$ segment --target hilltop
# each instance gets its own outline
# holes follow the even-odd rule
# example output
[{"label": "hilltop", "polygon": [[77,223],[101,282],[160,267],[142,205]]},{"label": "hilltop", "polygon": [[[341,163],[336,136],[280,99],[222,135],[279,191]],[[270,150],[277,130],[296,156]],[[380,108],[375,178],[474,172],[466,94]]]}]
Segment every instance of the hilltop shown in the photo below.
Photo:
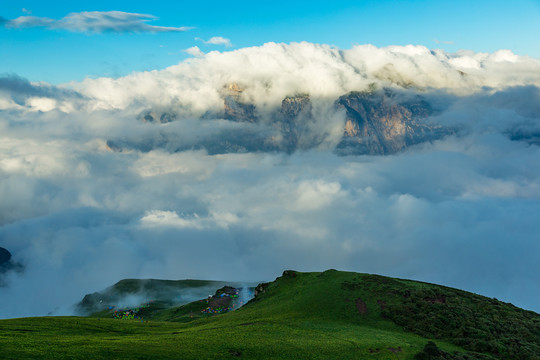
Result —
[{"label": "hilltop", "polygon": [[162,309],[185,304],[197,299],[205,297],[213,292],[217,289],[227,285],[241,286],[233,282],[188,279],[184,280],[135,279],[124,279],[104,290],[85,295],[83,299],[76,305],[76,313],[83,315],[87,315],[107,309],[111,308],[135,306],[150,302]]},{"label": "hilltop", "polygon": [[[4,353],[15,358],[133,358],[156,358],[209,359],[238,357],[248,359],[511,359],[537,359],[540,354],[540,317],[537,313],[520,309],[510,304],[460,290],[432,284],[373,275],[330,270],[320,273],[306,273],[286,271],[273,282],[258,284],[254,298],[238,310],[219,313],[208,312],[207,308],[224,304],[199,301],[155,311],[149,319],[114,319],[111,313],[104,312],[100,318],[67,317],[15,319],[0,321],[0,340],[4,345]],[[234,298],[234,287],[214,293],[214,297],[226,296]],[[191,312],[197,316],[185,316]]]}]

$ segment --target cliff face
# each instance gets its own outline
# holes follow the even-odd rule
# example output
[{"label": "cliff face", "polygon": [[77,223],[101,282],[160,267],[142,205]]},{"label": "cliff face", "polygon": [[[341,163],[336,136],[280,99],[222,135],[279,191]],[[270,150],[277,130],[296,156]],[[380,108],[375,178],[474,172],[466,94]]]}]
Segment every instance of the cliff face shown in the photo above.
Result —
[{"label": "cliff face", "polygon": [[399,99],[393,92],[386,90],[381,92],[353,92],[340,97],[336,102],[337,106],[343,107],[346,112],[346,119],[342,141],[337,146],[337,152],[344,155],[353,154],[357,155],[361,154],[382,155],[398,152],[408,146],[438,139],[451,131],[434,124],[430,124],[423,121],[433,113],[433,109],[426,101],[419,97],[411,99]]},{"label": "cliff face", "polygon": [[[352,92],[342,96],[335,102],[336,110],[345,110],[346,117],[343,132],[343,136],[335,151],[342,155],[383,155],[395,153],[409,146],[423,142],[437,140],[453,131],[425,121],[434,112],[430,104],[420,97],[402,98],[397,94],[389,90],[375,92]],[[284,98],[278,118],[275,122],[283,135],[283,148],[289,151],[309,147],[309,145],[301,142],[302,134],[312,119],[312,104],[308,94]]]},{"label": "cliff face", "polygon": [[[163,148],[174,151],[204,148],[211,154],[262,151],[280,151],[291,153],[297,150],[304,150],[317,147],[329,136],[328,129],[320,125],[331,121],[319,112],[314,116],[314,105],[311,98],[306,94],[285,97],[282,101],[281,106],[263,116],[258,113],[256,105],[248,103],[242,95],[244,90],[235,83],[224,86],[221,92],[223,103],[222,113],[214,114],[216,118],[244,124],[219,131],[218,135],[210,135],[204,134],[197,139],[180,140],[173,134],[162,131],[154,139],[131,141],[127,139],[110,139],[107,144],[112,151],[120,151],[131,148],[146,152],[155,148]],[[406,95],[386,89],[378,91],[352,92],[339,97],[331,110],[334,114],[345,114],[342,137],[334,150],[341,155],[385,155],[395,153],[411,145],[438,139],[452,132],[451,130],[426,121],[433,112],[431,105],[420,96]],[[171,111],[163,112],[149,111],[142,114],[141,120],[155,126],[181,120]]]},{"label": "cliff face", "polygon": [[301,141],[302,134],[305,130],[306,124],[312,120],[312,104],[308,95],[298,95],[296,96],[286,97],[282,102],[281,108],[274,120],[274,126],[282,133],[282,149],[288,152],[292,152],[305,146]]},{"label": "cliff face", "polygon": [[253,123],[258,121],[257,117],[255,113],[255,106],[252,104],[246,103],[242,100],[241,96],[243,91],[237,84],[233,83],[226,86],[224,92],[224,119],[235,121],[248,122]]}]

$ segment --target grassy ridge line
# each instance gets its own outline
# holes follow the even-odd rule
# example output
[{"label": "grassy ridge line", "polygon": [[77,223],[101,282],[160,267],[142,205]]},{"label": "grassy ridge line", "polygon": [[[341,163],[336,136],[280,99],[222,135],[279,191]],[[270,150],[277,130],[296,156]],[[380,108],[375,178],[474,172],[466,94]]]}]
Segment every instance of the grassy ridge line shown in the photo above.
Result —
[{"label": "grassy ridge line", "polygon": [[[539,340],[535,335],[534,324],[539,315],[509,305],[459,290],[429,284],[370,275],[329,270],[322,273],[307,273],[285,272],[283,276],[266,285],[257,298],[238,310],[222,315],[203,318],[187,323],[77,318],[49,318],[17,319],[0,321],[0,343],[4,354],[9,354],[14,359],[25,358],[76,359],[80,358],[161,359],[209,359],[238,357],[250,359],[516,359],[535,359],[534,352]],[[441,335],[428,332],[423,314],[429,314],[435,319],[445,311],[464,311],[467,307],[483,311],[475,314],[489,320],[493,314],[488,309],[501,310],[510,315],[502,321],[517,319],[532,338],[525,343],[529,348],[518,349],[517,357],[487,352],[466,354],[462,347],[449,343],[455,339],[435,340],[438,346],[445,354],[433,356],[423,350],[428,340]],[[416,334],[405,330],[389,318],[397,313],[408,317]],[[179,311],[186,306],[164,310],[160,315],[163,320],[178,321]],[[491,340],[504,347],[504,341],[496,333]],[[412,304],[420,304],[421,313],[410,312]],[[507,331],[502,338],[517,335],[511,331]],[[523,317],[532,317],[532,323],[524,322]],[[445,303],[439,302],[444,295]]]}]

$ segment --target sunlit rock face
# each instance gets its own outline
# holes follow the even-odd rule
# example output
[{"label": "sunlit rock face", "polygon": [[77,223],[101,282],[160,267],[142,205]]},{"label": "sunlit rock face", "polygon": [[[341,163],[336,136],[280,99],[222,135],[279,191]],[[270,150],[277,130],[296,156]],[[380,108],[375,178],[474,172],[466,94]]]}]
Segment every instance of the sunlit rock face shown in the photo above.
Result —
[{"label": "sunlit rock face", "polygon": [[363,154],[382,155],[395,153],[409,146],[427,141],[437,140],[452,131],[439,125],[424,121],[434,112],[430,104],[419,96],[411,98],[403,98],[389,90],[375,92],[352,92],[339,98],[336,104],[346,109],[346,119],[343,138],[337,147],[337,152],[342,155],[353,154],[358,155]]},{"label": "sunlit rock face", "polygon": [[[453,131],[438,124],[427,121],[430,115],[435,114],[432,106],[420,96],[409,96],[405,97],[390,90],[386,89],[378,91],[354,92],[341,96],[335,103],[336,111],[344,110],[346,115],[342,139],[334,150],[341,155],[383,155],[395,153],[409,146],[439,139]],[[273,118],[273,125],[280,135],[279,141],[273,141],[275,148],[289,153],[301,149],[314,148],[319,144],[315,142],[307,143],[302,141],[303,134],[310,129],[310,125],[313,121],[313,105],[309,95],[303,94],[285,97],[282,102],[281,109],[275,111]],[[224,100],[227,119],[242,122],[258,122],[255,114],[255,106],[239,102],[237,98],[233,98],[228,95]]]},{"label": "sunlit rock face", "polygon": [[243,90],[237,83],[233,83],[226,86],[224,90],[224,118],[233,121],[252,122],[250,123],[257,122],[258,119],[255,113],[255,105],[242,101],[242,94]]}]

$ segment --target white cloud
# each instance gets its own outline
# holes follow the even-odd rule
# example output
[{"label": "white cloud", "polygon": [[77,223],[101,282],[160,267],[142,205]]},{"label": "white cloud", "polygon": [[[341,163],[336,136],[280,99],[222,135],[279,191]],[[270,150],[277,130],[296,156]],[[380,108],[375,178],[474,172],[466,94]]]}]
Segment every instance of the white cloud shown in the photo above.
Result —
[{"label": "white cloud", "polygon": [[57,104],[55,100],[50,98],[36,97],[30,97],[26,102],[27,106],[32,110],[37,111],[41,111],[45,112],[50,111],[56,108]]},{"label": "white cloud", "polygon": [[200,38],[194,38],[197,40],[201,41],[206,44],[213,45],[223,45],[227,47],[231,47],[232,45],[231,41],[229,39],[219,36],[214,36],[216,37],[211,37],[210,39],[206,41]]},{"label": "white cloud", "polygon": [[16,109],[19,110],[23,107],[22,106],[16,103],[11,99],[8,99],[0,97],[0,110]]},{"label": "white cloud", "polygon": [[198,46],[194,46],[184,50],[187,53],[194,56],[199,57],[203,56],[204,55],[204,51],[203,53]]},{"label": "white cloud", "polygon": [[3,25],[9,28],[21,28],[42,27],[53,27],[55,23],[54,19],[40,17],[32,16],[22,16],[12,20],[6,20]]},{"label": "white cloud", "polygon": [[[540,86],[540,60],[520,56],[510,57],[506,52],[490,54],[465,52],[454,54],[430,50],[421,46],[394,46],[380,49],[370,45],[358,45],[349,50],[340,50],[329,46],[306,43],[281,44],[269,43],[259,47],[248,48],[227,52],[211,52],[202,56],[194,46],[189,52],[200,57],[157,72],[136,73],[119,79],[88,79],[72,86],[79,92],[93,99],[93,107],[105,109],[110,108],[125,109],[131,105],[144,103],[150,106],[173,107],[189,116],[194,115],[199,116],[209,109],[222,107],[221,89],[228,83],[236,82],[246,87],[242,95],[246,101],[257,103],[259,111],[264,112],[266,108],[279,105],[284,97],[292,94],[309,93],[312,98],[328,98],[333,100],[350,91],[365,89],[371,82],[387,87],[392,80],[422,89],[440,89],[463,95],[475,93],[487,87],[502,89],[509,86],[528,85]],[[515,62],[501,62],[500,58],[513,58]]]},{"label": "white cloud", "polygon": [[[0,317],[42,315],[80,300],[85,293],[100,290],[125,277],[203,278],[259,281],[272,279],[286,268],[310,271],[332,268],[413,278],[472,290],[539,311],[540,290],[536,274],[540,272],[537,256],[540,206],[540,147],[524,141],[511,141],[511,134],[540,135],[540,61],[504,52],[489,54],[466,52],[451,54],[418,46],[378,48],[368,45],[342,50],[330,46],[305,43],[271,44],[227,52],[211,52],[161,71],[135,73],[119,79],[101,78],[56,87],[15,77],[0,78],[0,241],[26,269],[22,274],[7,274]],[[457,128],[455,135],[390,156],[336,156],[332,151],[343,132],[344,114],[335,111],[334,100],[349,91],[366,89],[371,84],[400,88],[391,78],[414,83],[408,91],[424,96],[437,110],[431,120]],[[201,146],[229,140],[230,134],[258,141],[257,134],[273,134],[272,118],[264,118],[288,95],[310,93],[313,118],[303,124],[301,141],[325,138],[319,147],[293,153],[253,152],[212,155]],[[242,99],[255,104],[262,123],[257,125],[222,120],[224,86],[233,82],[243,87]],[[149,111],[176,113],[176,120],[170,123],[142,122],[141,115]],[[138,145],[121,152],[111,152],[108,139]]]},{"label": "white cloud", "polygon": [[12,20],[6,20],[3,25],[9,28],[20,28],[43,27],[54,30],[56,29],[65,30],[76,32],[88,32],[92,33],[111,32],[182,32],[192,29],[189,27],[169,27],[150,25],[146,22],[152,21],[158,18],[148,14],[131,13],[118,11],[107,11],[103,12],[97,11],[85,11],[77,13],[71,13],[59,20],[48,18],[32,16],[22,16]]},{"label": "white cloud", "polygon": [[294,206],[295,209],[300,211],[319,210],[324,207],[328,207],[333,201],[335,199],[340,196],[345,196],[345,194],[341,193],[341,185],[337,182],[332,182],[328,183],[319,180],[317,181],[305,181],[299,184],[297,191],[297,197]]},{"label": "white cloud", "polygon": [[159,176],[169,174],[188,174],[193,177],[197,178],[201,180],[208,178],[212,173],[216,166],[216,162],[208,159],[205,151],[189,151],[172,154],[160,151],[151,151],[144,154],[140,154],[139,158],[133,163],[132,170],[143,177]]},{"label": "white cloud", "polygon": [[202,229],[203,227],[200,223],[198,216],[197,217],[196,213],[192,219],[181,218],[176,212],[155,210],[151,210],[146,212],[144,217],[140,218],[140,222],[143,227],[166,227],[189,228]]}]

